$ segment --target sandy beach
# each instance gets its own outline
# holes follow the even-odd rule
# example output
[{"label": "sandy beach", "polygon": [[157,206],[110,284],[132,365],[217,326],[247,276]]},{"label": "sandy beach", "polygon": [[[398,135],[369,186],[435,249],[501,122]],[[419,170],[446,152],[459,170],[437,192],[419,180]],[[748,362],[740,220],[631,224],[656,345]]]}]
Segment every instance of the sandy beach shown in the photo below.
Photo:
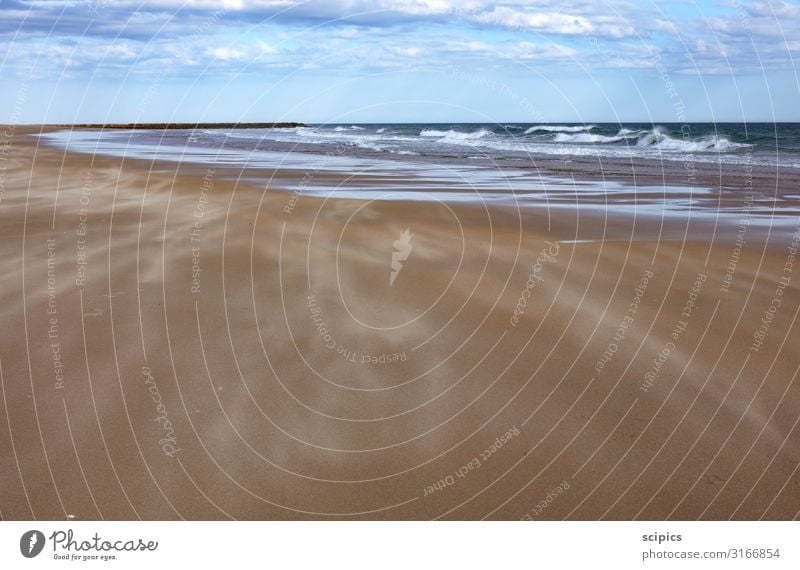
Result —
[{"label": "sandy beach", "polygon": [[[128,159],[65,152],[29,135],[39,130],[18,127],[7,140],[0,197],[2,419],[0,423],[0,515],[4,519],[414,519],[593,520],[796,519],[800,513],[800,394],[797,314],[800,307],[800,217],[792,180],[776,181],[762,168],[748,187],[744,170],[726,169],[726,184],[741,191],[680,190],[706,212],[637,210],[637,188],[630,186],[631,211],[604,206],[606,199],[556,187],[538,207],[491,200],[372,200],[298,193],[297,187],[428,189],[422,177],[264,167],[241,172],[223,165]],[[782,208],[774,219],[747,205],[779,202]],[[722,219],[715,211],[742,212]]]}]

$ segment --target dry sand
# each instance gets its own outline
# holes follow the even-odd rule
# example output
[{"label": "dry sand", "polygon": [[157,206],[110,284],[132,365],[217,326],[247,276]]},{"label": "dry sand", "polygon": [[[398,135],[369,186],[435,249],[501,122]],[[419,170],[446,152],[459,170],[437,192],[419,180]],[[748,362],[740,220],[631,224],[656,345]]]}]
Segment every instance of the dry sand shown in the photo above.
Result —
[{"label": "dry sand", "polygon": [[[42,146],[18,128],[5,148],[0,204],[2,420],[0,424],[0,513],[3,519],[283,519],[306,518],[427,519],[794,519],[800,510],[800,386],[797,380],[800,261],[791,258],[792,220],[779,232],[751,221],[735,264],[737,227],[681,216],[654,218],[616,215],[610,210],[328,199],[291,195],[304,172],[260,172],[266,184],[242,183],[221,169],[69,154]],[[390,287],[393,244],[408,227],[413,248]]]}]

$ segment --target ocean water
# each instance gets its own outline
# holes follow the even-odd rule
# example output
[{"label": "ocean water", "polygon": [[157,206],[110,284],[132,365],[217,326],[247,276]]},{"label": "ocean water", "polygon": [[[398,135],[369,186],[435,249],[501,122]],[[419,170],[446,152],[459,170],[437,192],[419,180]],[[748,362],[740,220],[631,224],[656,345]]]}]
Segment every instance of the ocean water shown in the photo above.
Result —
[{"label": "ocean water", "polygon": [[746,152],[752,164],[800,168],[800,123],[766,124],[702,123],[657,125],[638,123],[612,124],[604,123],[582,124],[532,124],[524,123],[490,124],[459,123],[455,124],[348,124],[316,125],[294,129],[263,129],[207,130],[192,133],[192,143],[233,148],[245,146],[274,150],[292,150],[302,152],[329,152],[333,149],[341,154],[372,154],[459,158],[489,158],[494,160],[537,156],[591,156],[684,161],[689,154],[695,162],[739,163]]},{"label": "ocean water", "polygon": [[[218,173],[262,187],[323,197],[371,200],[411,200],[443,202],[503,203],[519,207],[575,210],[650,220],[657,230],[666,218],[706,220],[712,233],[719,224],[735,228],[746,215],[751,226],[795,228],[800,211],[800,193],[795,186],[800,170],[800,124],[693,124],[689,125],[605,124],[514,124],[359,124],[321,125],[284,129],[66,130],[41,134],[44,143],[75,152],[223,167]],[[746,170],[740,170],[739,186],[719,187],[656,181],[618,181],[610,177],[597,178],[566,175],[565,170],[538,169],[540,156],[551,163],[560,163],[562,157],[583,157],[580,168],[592,170],[595,156],[627,161],[650,159],[663,160],[663,168],[685,176],[686,161],[788,168],[770,180],[771,167],[766,170],[768,182],[745,188]],[[282,169],[296,174],[276,183],[272,177]],[[323,171],[339,174],[333,177],[316,176]],[[778,197],[778,178],[783,186]]]},{"label": "ocean water", "polygon": [[273,152],[399,160],[417,157],[466,161],[480,159],[530,161],[540,157],[588,157],[684,161],[689,158],[696,163],[736,164],[747,158],[748,164],[800,168],[800,123],[715,123],[665,124],[625,123],[557,124],[510,123],[506,124],[443,123],[439,124],[333,124],[284,129],[206,129],[157,131],[135,130],[70,135],[69,144],[75,150],[118,154],[121,148],[134,155],[137,149],[146,155],[157,152],[167,154],[168,149],[182,149],[184,157],[212,152],[224,157],[256,160],[259,152]]}]

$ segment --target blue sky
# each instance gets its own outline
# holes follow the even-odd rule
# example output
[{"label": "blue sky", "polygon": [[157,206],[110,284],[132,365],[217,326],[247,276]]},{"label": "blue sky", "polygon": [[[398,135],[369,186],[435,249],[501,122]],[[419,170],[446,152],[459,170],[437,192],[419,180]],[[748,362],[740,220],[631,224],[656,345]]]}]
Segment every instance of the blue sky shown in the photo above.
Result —
[{"label": "blue sky", "polygon": [[704,1],[541,0],[497,2],[478,0],[153,0],[0,0],[0,122],[203,121],[407,122],[708,121],[800,121],[800,83],[794,58],[800,56],[800,4],[775,1],[716,0]]}]

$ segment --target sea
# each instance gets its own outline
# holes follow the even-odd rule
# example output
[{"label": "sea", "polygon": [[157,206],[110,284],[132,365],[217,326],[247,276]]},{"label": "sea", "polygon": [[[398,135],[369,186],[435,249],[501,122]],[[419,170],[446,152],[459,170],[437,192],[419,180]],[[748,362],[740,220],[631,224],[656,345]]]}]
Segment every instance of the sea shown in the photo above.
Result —
[{"label": "sea", "polygon": [[[610,123],[497,124],[443,123],[439,124],[330,124],[291,128],[257,129],[244,128],[146,129],[67,129],[40,134],[45,144],[80,153],[140,159],[156,162],[169,161],[216,169],[216,175],[270,190],[335,199],[492,203],[553,211],[559,207],[636,220],[652,219],[652,227],[659,231],[666,218],[704,220],[711,235],[720,224],[735,230],[745,218],[750,228],[761,226],[768,231],[795,231],[800,221],[800,123],[757,124],[709,123],[676,124]],[[614,177],[614,171],[624,173],[636,164],[637,178]],[[701,183],[691,181],[696,169],[705,172]]]},{"label": "sea", "polygon": [[275,152],[401,160],[405,158],[512,161],[523,162],[540,157],[594,157],[616,159],[648,159],[684,162],[688,158],[697,163],[740,164],[746,155],[748,164],[800,168],[800,123],[592,123],[588,124],[562,123],[539,124],[510,122],[501,124],[459,123],[433,123],[319,124],[296,128],[254,129],[207,129],[154,131],[140,130],[111,130],[48,135],[59,137],[74,150],[107,154],[152,157],[154,152],[168,159],[177,149],[185,160],[215,151],[226,160],[235,162],[260,161],[258,152]]}]

